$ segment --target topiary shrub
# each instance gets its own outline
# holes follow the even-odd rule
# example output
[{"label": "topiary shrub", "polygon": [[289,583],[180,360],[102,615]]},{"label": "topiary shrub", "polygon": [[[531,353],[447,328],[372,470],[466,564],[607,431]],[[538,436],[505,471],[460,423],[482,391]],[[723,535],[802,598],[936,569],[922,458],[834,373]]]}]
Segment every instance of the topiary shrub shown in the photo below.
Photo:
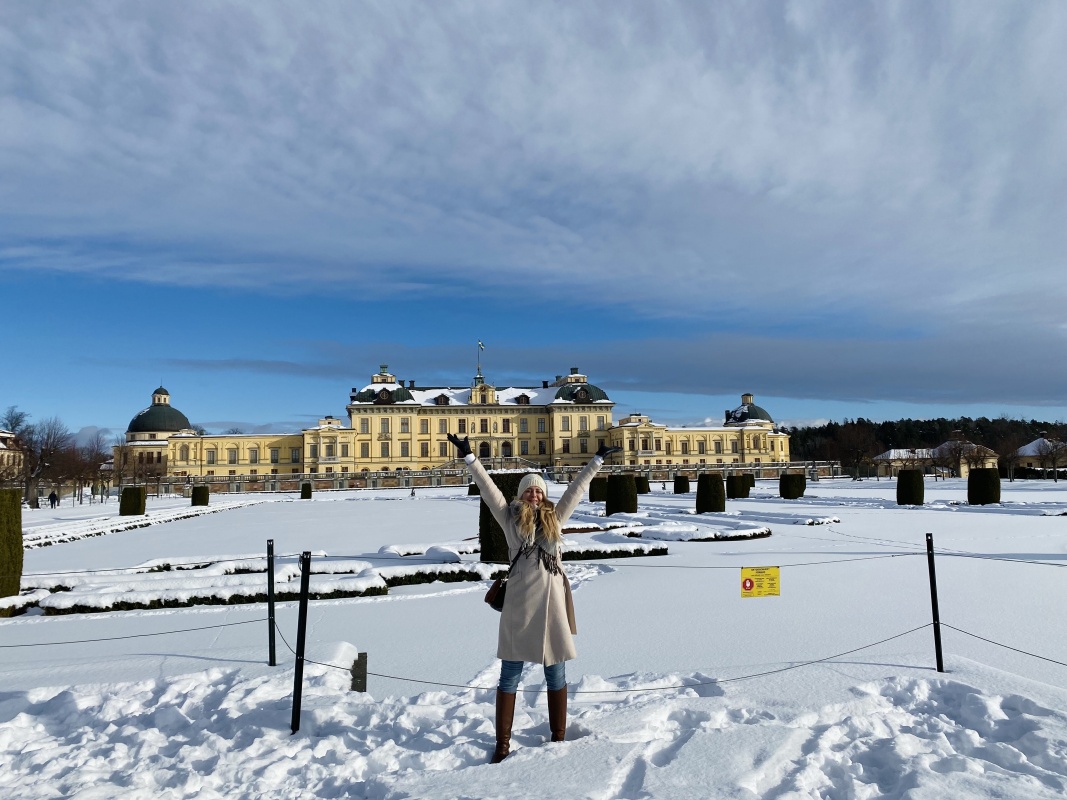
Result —
[{"label": "topiary shrub", "polygon": [[[479,526],[480,560],[486,562],[508,563],[510,561],[506,539],[503,531],[492,515],[484,500],[479,502]],[[519,484],[524,476],[523,473],[507,472],[509,473],[490,473],[490,478],[509,504],[517,496]]]},{"label": "topiary shrub", "polygon": [[472,482],[468,486],[467,496],[480,496],[480,490],[477,484]]},{"label": "topiary shrub", "polygon": [[[24,552],[21,523],[21,492],[17,489],[0,489],[0,597],[17,596],[20,592],[21,577],[23,572],[23,560]],[[5,616],[4,610],[0,608],[0,616]]]},{"label": "topiary shrub", "polygon": [[649,494],[651,490],[650,491],[649,479],[644,476],[635,476],[636,488],[637,494]]},{"label": "topiary shrub", "polygon": [[[745,486],[749,489],[755,488],[755,477],[754,473],[743,473],[742,476],[744,479]],[[748,497],[747,492],[744,497]]]},{"label": "topiary shrub", "polygon": [[690,492],[690,480],[688,476],[679,475],[674,478],[674,494],[684,494]]},{"label": "topiary shrub", "polygon": [[209,504],[210,491],[208,485],[198,485],[192,487],[191,498],[191,506],[208,506]]},{"label": "topiary shrub", "polygon": [[731,475],[726,477],[726,497],[729,499],[739,499],[748,498],[749,494],[749,488],[745,476],[741,475]]},{"label": "topiary shrub", "polygon": [[605,505],[605,517],[617,513],[636,513],[638,509],[637,489],[635,476],[628,474],[610,474],[607,480],[607,489]]},{"label": "topiary shrub", "polygon": [[896,494],[897,505],[924,505],[924,481],[922,469],[902,469],[898,472]]},{"label": "topiary shrub", "polygon": [[300,499],[312,499],[312,484],[309,482],[305,482],[301,484]]},{"label": "topiary shrub", "polygon": [[1001,489],[999,473],[996,468],[977,468],[970,470],[967,483],[968,504],[975,505],[996,504],[1001,502]]},{"label": "topiary shrub", "polygon": [[146,511],[147,486],[127,486],[122,489],[120,500],[119,516],[125,516],[144,515]]},{"label": "topiary shrub", "polygon": [[803,496],[806,490],[806,476],[801,473],[780,474],[779,483],[779,495],[784,499],[797,499]]},{"label": "topiary shrub", "polygon": [[589,486],[589,498],[590,502],[603,502],[606,500],[608,477],[594,477]]},{"label": "topiary shrub", "polygon": [[721,474],[717,473],[702,473],[698,477],[695,509],[697,513],[714,512],[725,512],[726,495]]}]

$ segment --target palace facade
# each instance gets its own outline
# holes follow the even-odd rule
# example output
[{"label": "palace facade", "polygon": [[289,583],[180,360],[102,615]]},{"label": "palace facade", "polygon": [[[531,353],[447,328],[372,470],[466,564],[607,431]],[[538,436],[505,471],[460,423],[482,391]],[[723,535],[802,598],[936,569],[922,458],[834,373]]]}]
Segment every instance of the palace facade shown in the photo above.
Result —
[{"label": "palace facade", "polygon": [[418,471],[460,467],[446,435],[468,436],[475,455],[494,466],[561,468],[581,466],[604,444],[622,448],[608,463],[643,468],[693,469],[701,465],[744,466],[781,464],[789,461],[789,438],[749,394],[742,395],[742,405],[726,412],[722,426],[669,427],[634,413],[617,422],[613,419],[614,402],[576,368],[538,385],[497,387],[478,372],[468,387],[422,387],[400,380],[383,365],[366,386],[352,389],[346,420],[326,416],[314,427],[283,434],[201,434],[194,429],[187,417],[171,405],[169,392],[161,386],[152,394],[152,404],[132,418],[123,444],[115,448],[115,483],[137,482],[151,478],[271,480],[303,476],[339,480],[367,473]]}]

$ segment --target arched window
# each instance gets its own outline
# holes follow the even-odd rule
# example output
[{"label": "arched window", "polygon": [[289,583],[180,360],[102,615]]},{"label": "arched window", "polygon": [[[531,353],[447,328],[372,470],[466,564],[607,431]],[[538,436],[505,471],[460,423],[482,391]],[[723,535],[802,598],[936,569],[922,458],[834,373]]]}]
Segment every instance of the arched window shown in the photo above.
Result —
[{"label": "arched window", "polygon": [[479,458],[489,458],[491,454],[490,446],[488,442],[482,442],[479,446]]},{"label": "arched window", "polygon": [[179,450],[179,460],[186,462],[189,460],[189,449],[188,445],[182,445]]},{"label": "arched window", "polygon": [[501,446],[501,455],[504,457],[512,457],[512,444],[509,442],[504,442]]}]

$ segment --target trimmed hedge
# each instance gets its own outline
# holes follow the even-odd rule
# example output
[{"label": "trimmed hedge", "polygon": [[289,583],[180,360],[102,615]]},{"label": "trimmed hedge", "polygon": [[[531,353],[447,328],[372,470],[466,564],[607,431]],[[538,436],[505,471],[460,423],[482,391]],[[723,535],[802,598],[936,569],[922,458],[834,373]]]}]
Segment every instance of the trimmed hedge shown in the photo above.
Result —
[{"label": "trimmed hedge", "polygon": [[605,517],[617,513],[636,513],[638,509],[636,477],[629,474],[611,474],[607,479],[607,489],[605,505]]},{"label": "trimmed hedge", "polygon": [[780,475],[779,482],[779,493],[781,498],[786,499],[797,499],[804,496],[806,489],[806,476],[802,473],[789,473]]},{"label": "trimmed hedge", "polygon": [[192,487],[191,498],[191,506],[208,506],[209,504],[210,491],[208,485],[198,485]]},{"label": "trimmed hedge", "polygon": [[726,477],[726,497],[729,499],[743,499],[749,497],[749,488],[747,480],[744,475],[731,475]]},{"label": "trimmed hedge", "polygon": [[690,492],[690,481],[688,476],[678,475],[674,479],[674,494],[684,494]]},{"label": "trimmed hedge", "polygon": [[903,469],[898,472],[897,480],[896,497],[897,505],[924,505],[924,481],[922,469]]},{"label": "trimmed hedge", "polygon": [[[484,562],[492,562],[509,563],[508,547],[503,530],[496,521],[483,499],[479,504],[479,526],[480,560]],[[518,493],[518,487],[525,473],[490,473],[490,478],[504,497],[505,501],[509,503],[515,499]]]},{"label": "trimmed hedge", "polygon": [[147,486],[127,486],[122,489],[120,500],[119,516],[125,516],[144,515],[146,511]]},{"label": "trimmed hedge", "polygon": [[[755,477],[754,473],[743,473],[742,475],[744,479],[746,487],[749,489],[755,488]],[[747,498],[748,494],[745,495]]]},{"label": "trimmed hedge", "polygon": [[602,502],[606,501],[607,495],[607,491],[608,477],[594,477],[589,486],[589,498],[590,502]]},{"label": "trimmed hedge", "polygon": [[480,496],[480,490],[477,484],[472,482],[468,486],[467,496]]},{"label": "trimmed hedge", "polygon": [[[21,492],[17,489],[1,489],[0,494],[0,597],[17,596],[20,592],[21,577],[23,572],[24,552],[22,536]],[[4,616],[4,612],[0,609],[0,616]]]},{"label": "trimmed hedge", "polygon": [[650,492],[649,479],[645,476],[637,476],[635,478],[637,494],[649,494]]},{"label": "trimmed hedge", "polygon": [[724,512],[726,497],[721,473],[703,473],[698,476],[695,508],[696,513],[715,512]]},{"label": "trimmed hedge", "polygon": [[968,504],[974,505],[997,504],[1001,502],[1001,489],[999,471],[995,468],[978,468],[969,470],[967,486]]},{"label": "trimmed hedge", "polygon": [[300,499],[312,499],[312,484],[309,482],[305,482],[301,484]]}]

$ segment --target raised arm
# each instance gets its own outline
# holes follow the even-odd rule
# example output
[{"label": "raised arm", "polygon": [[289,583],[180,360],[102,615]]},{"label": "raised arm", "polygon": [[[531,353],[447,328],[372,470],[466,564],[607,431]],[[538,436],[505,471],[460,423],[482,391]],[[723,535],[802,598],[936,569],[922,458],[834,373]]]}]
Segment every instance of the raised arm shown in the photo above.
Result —
[{"label": "raised arm", "polygon": [[606,456],[618,451],[622,448],[601,446],[590,461],[571,482],[556,505],[556,515],[562,525],[569,518],[585,493],[591,481],[603,464]]},{"label": "raised arm", "polygon": [[506,519],[507,501],[472,452],[469,443],[468,436],[461,439],[453,434],[447,434],[447,438],[457,449],[459,456],[463,458],[473,479],[479,488],[481,497],[500,526],[504,528]]}]

